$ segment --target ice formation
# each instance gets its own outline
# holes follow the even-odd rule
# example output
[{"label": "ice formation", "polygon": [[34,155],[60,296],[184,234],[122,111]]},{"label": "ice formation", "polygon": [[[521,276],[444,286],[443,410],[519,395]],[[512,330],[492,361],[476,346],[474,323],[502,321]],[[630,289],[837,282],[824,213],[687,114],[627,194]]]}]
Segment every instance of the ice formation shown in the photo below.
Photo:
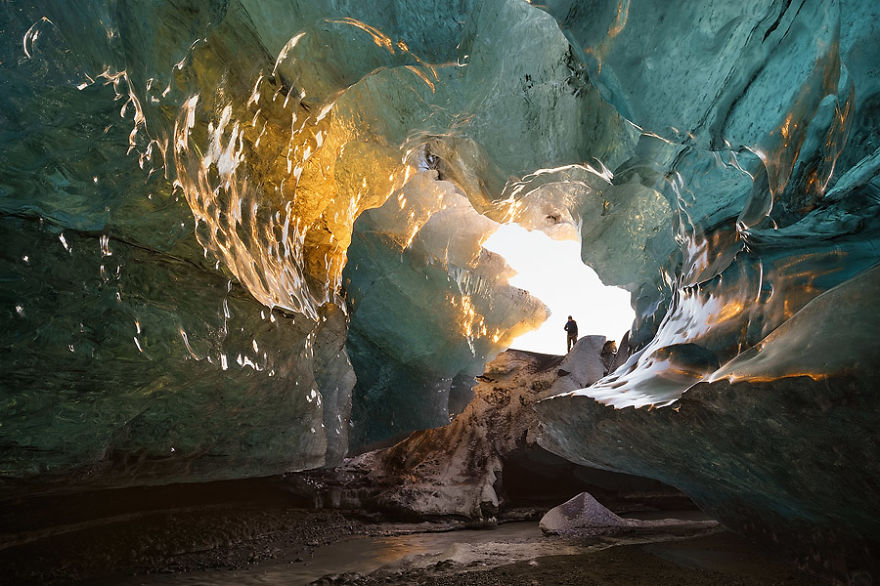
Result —
[{"label": "ice formation", "polygon": [[631,290],[637,317],[629,340],[638,351],[617,372],[597,384],[541,403],[548,446],[572,459],[659,478],[682,488],[738,528],[813,526],[855,541],[876,534],[875,393],[878,357],[876,296],[880,197],[878,5],[868,0],[716,3],[708,2],[521,0],[335,2],[234,0],[140,4],[90,1],[9,2],[0,9],[3,161],[0,166],[2,409],[2,475],[12,488],[23,482],[112,485],[268,474],[337,463],[352,442],[358,446],[447,420],[449,399],[516,335],[542,321],[543,304],[508,285],[505,262],[480,247],[499,222],[514,222],[559,237],[580,231],[583,258],[606,283]]}]

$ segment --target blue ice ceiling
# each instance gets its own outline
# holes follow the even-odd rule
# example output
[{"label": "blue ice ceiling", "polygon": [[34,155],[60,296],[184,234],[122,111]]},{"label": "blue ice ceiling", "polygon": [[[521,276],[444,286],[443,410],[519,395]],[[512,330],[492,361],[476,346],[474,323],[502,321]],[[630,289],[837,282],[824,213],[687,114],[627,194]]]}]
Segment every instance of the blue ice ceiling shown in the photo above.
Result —
[{"label": "blue ice ceiling", "polygon": [[[503,222],[582,239],[582,257],[606,283],[630,290],[637,315],[630,338],[639,351],[620,370],[592,387],[542,403],[546,446],[576,461],[658,477],[683,489],[733,524],[847,526],[855,536],[876,533],[876,504],[855,495],[876,489],[877,328],[880,84],[879,7],[871,1],[699,2],[520,0],[336,2],[231,0],[210,2],[6,2],[0,9],[0,232],[0,455],[4,486],[115,486],[265,475],[337,464],[347,451],[449,420],[449,403],[499,350],[547,317],[543,303],[507,283],[509,267],[480,244]],[[829,488],[839,474],[854,474],[853,491],[842,496]],[[622,451],[616,438],[642,438]],[[749,439],[730,443],[720,431]]]}]

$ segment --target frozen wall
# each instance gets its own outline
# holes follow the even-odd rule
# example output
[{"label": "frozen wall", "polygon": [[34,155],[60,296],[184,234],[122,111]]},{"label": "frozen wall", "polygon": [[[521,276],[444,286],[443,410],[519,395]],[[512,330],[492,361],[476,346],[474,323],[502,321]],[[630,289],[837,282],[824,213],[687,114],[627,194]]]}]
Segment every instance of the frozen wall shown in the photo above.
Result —
[{"label": "frozen wall", "polygon": [[[0,226],[4,233],[0,326],[3,474],[12,484],[30,479],[122,484],[265,474],[335,463],[348,450],[448,419],[450,394],[515,336],[543,319],[543,304],[507,284],[508,268],[480,245],[500,222],[514,222],[558,236],[580,232],[583,258],[607,283],[631,290],[637,315],[630,338],[637,350],[625,365],[596,385],[542,402],[547,446],[574,460],[657,477],[685,489],[739,529],[819,527],[857,541],[872,534],[876,507],[866,496],[876,481],[874,433],[877,312],[872,307],[878,257],[878,8],[869,1],[727,2],[591,1],[319,2],[235,0],[227,2],[102,3],[22,2],[2,6]],[[826,440],[855,456],[830,458]],[[853,478],[850,488],[831,488],[841,475]]]}]

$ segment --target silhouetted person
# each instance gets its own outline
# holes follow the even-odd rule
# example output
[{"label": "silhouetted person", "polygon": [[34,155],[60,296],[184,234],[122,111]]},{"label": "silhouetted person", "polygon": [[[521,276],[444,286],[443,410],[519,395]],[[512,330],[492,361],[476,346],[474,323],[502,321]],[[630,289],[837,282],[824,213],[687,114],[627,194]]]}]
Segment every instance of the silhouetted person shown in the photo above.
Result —
[{"label": "silhouetted person", "polygon": [[569,314],[568,319],[563,329],[567,332],[567,352],[569,352],[578,339],[578,327],[576,322]]}]

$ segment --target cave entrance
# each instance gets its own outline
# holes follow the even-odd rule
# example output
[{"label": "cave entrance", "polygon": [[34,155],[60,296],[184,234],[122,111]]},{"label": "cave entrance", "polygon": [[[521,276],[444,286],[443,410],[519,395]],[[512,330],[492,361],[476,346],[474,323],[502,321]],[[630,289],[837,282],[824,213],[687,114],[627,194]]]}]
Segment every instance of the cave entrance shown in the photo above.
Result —
[{"label": "cave entrance", "polygon": [[515,224],[505,224],[483,243],[483,247],[502,256],[517,273],[510,281],[511,285],[528,291],[548,305],[552,316],[539,328],[515,339],[510,348],[550,354],[563,354],[565,350],[564,322],[569,314],[578,322],[580,336],[591,335],[604,335],[609,340],[619,341],[630,328],[634,319],[634,313],[630,305],[630,293],[622,289],[604,285],[594,270],[582,262],[580,255],[580,243],[573,240],[554,240],[539,230],[529,231]]}]

